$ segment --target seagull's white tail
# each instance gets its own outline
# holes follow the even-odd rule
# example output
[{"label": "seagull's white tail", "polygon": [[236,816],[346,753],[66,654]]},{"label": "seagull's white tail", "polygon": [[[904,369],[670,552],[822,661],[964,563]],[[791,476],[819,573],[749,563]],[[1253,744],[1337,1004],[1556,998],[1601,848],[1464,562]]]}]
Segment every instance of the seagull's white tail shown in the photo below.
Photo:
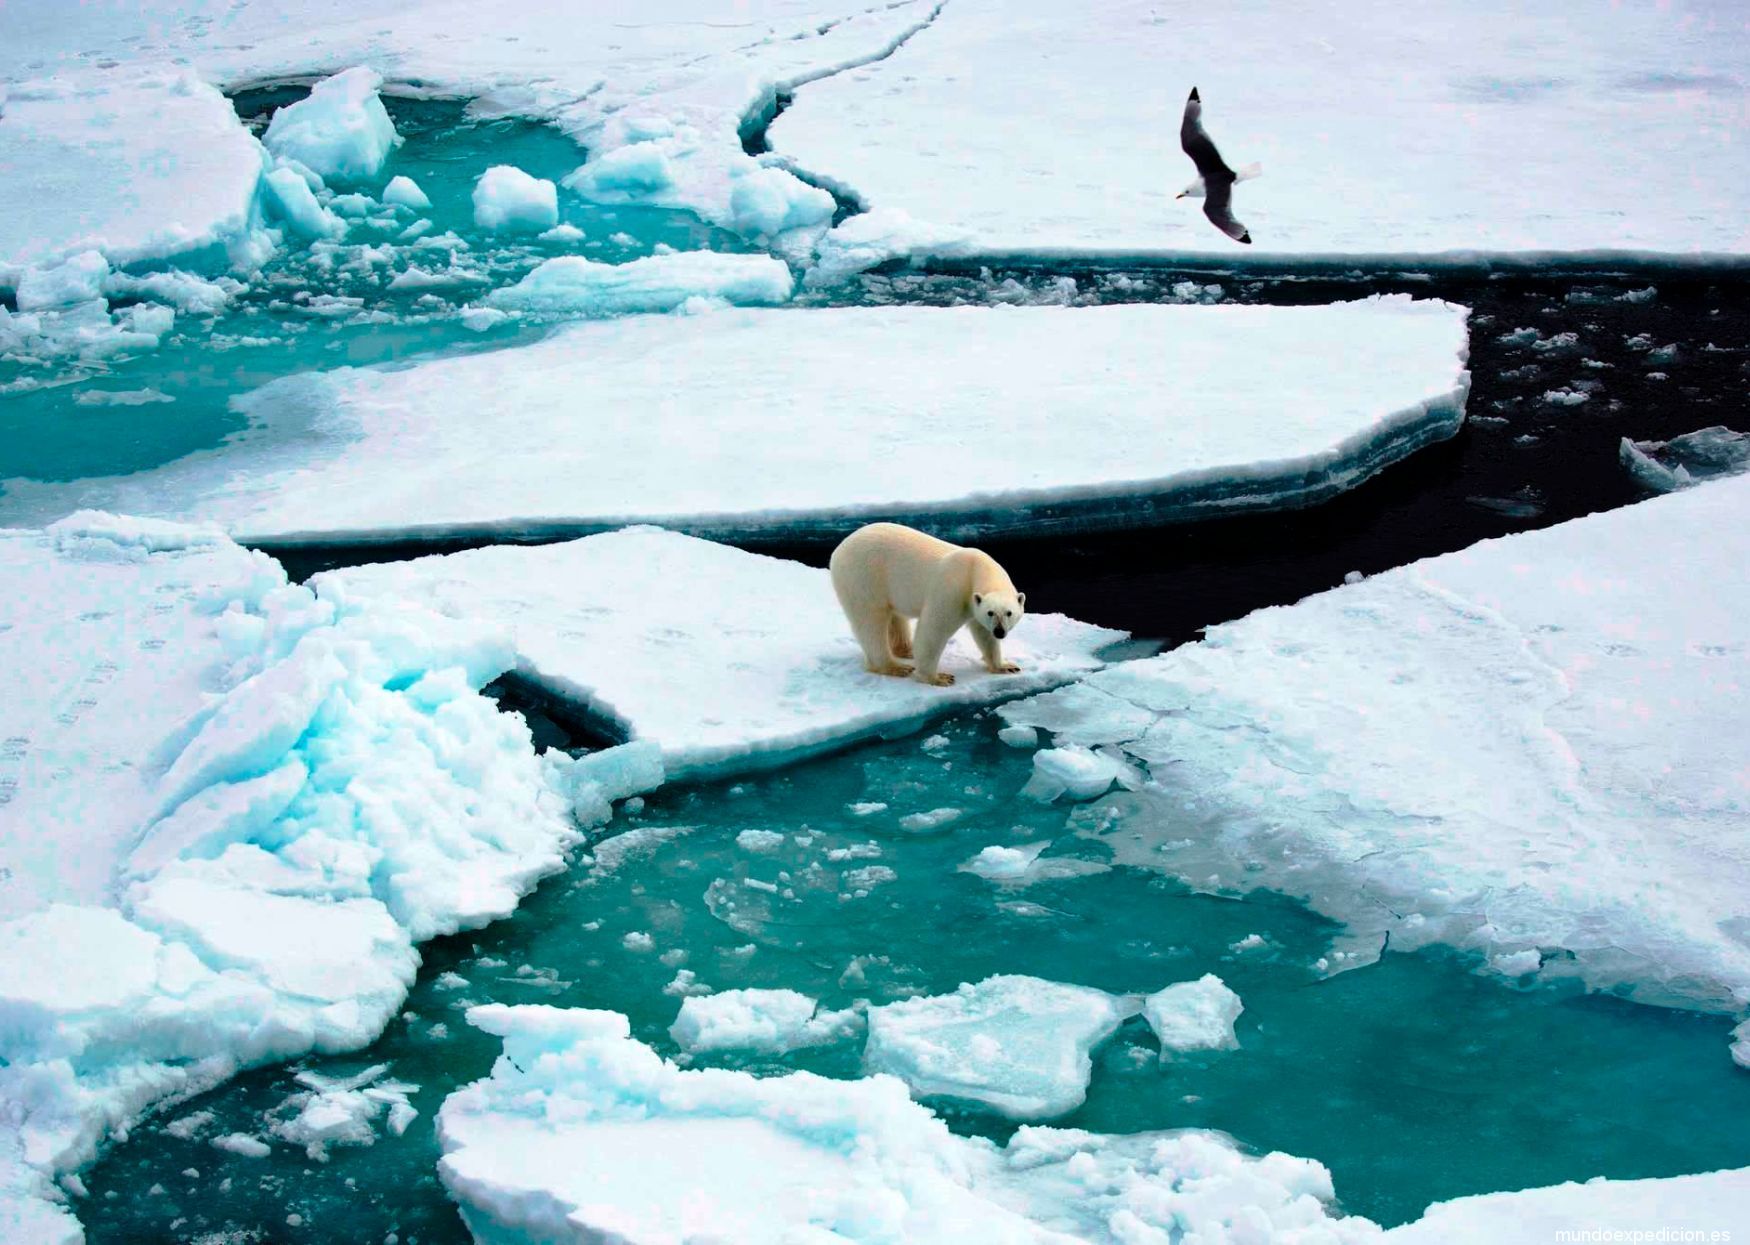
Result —
[{"label": "seagull's white tail", "polygon": [[1261,163],[1253,162],[1236,172],[1236,181],[1243,181],[1255,179],[1261,177],[1263,172]]}]

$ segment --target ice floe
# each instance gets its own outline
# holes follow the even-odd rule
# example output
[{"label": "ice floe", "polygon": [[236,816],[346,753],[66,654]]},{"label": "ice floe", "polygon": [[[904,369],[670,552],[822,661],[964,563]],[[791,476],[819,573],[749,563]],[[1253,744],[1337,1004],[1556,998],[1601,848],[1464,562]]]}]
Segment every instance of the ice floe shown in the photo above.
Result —
[{"label": "ice floe", "polygon": [[514,166],[496,165],[486,170],[477,181],[472,196],[474,222],[477,226],[490,232],[539,232],[553,228],[558,224],[557,188],[553,182],[535,177]]},{"label": "ice floe", "polygon": [[[952,0],[927,29],[886,59],[808,86],[770,128],[771,145],[873,207],[898,209],[960,236],[980,252],[1039,254],[1141,252],[1213,258],[1238,265],[1385,260],[1422,265],[1606,257],[1741,262],[1750,254],[1750,152],[1735,138],[1748,62],[1734,15],[1705,2],[1637,9],[1596,0],[1562,11],[1495,6],[1482,21],[1464,0],[1440,0],[1407,21],[1389,0],[1327,8],[1166,10],[1142,0],[1065,7],[1050,0]],[[1194,172],[1176,133],[1187,94],[1199,87],[1207,124],[1233,165],[1260,161],[1265,175],[1237,187],[1236,206],[1256,245],[1237,247],[1202,218],[1199,201],[1173,199]],[[1639,191],[1668,179],[1671,167],[1685,169],[1677,204]],[[1430,57],[1431,32],[1464,30]]]},{"label": "ice floe", "polygon": [[16,288],[24,273],[91,251],[115,266],[182,257],[213,248],[220,266],[245,256],[256,221],[257,187],[265,164],[263,148],[239,120],[227,98],[188,72],[159,66],[79,73],[9,86],[0,113],[0,211],[0,286]]},{"label": "ice floe", "polygon": [[[608,798],[661,770],[648,747],[585,757],[537,756],[526,726],[476,691],[515,661],[502,633],[395,603],[341,605],[288,582],[279,565],[213,531],[84,512],[43,531],[0,530],[0,663],[9,673],[0,719],[0,1190],[46,1199],[52,1177],[89,1159],[98,1141],[167,1096],[198,1091],[252,1063],[365,1045],[396,1013],[419,962],[413,943],[507,914],[579,834],[573,808],[605,820]],[[318,1143],[343,1100],[332,1100],[292,1127],[307,1144]],[[396,1124],[410,1107],[352,1086]]]},{"label": "ice floe", "polygon": [[942,1096],[978,1102],[1009,1118],[1026,1122],[1064,1116],[1082,1103],[1093,1071],[1089,1052],[1137,1010],[1135,1001],[1091,988],[1061,984],[1027,976],[1003,975],[964,985],[954,994],[908,999],[869,1009],[865,1069],[897,1076],[919,1096]]},{"label": "ice floe", "polygon": [[794,990],[749,988],[685,998],[670,1033],[681,1049],[690,1053],[737,1050],[774,1054],[835,1041],[855,1029],[860,1017],[855,1010],[819,1011],[815,1000]]},{"label": "ice floe", "polygon": [[1661,441],[1636,442],[1626,437],[1620,442],[1620,458],[1630,474],[1645,487],[1661,493],[1672,492],[1716,476],[1750,472],[1750,436],[1716,425]]},{"label": "ice floe", "polygon": [[1001,711],[1006,718],[1080,740],[1118,743],[1152,772],[1149,789],[1117,798],[1125,814],[1107,837],[1121,861],[1175,871],[1199,886],[1280,889],[1349,924],[1352,937],[1407,950],[1435,941],[1475,950],[1514,975],[1567,976],[1647,1002],[1742,1013],[1750,998],[1750,804],[1741,743],[1750,733],[1742,568],[1750,558],[1750,479],[1734,478],[1421,562],[1208,630],[1205,640]]},{"label": "ice floe", "polygon": [[494,291],[486,301],[496,309],[584,315],[612,315],[673,310],[693,299],[721,300],[724,304],[779,305],[790,297],[793,281],[787,265],[772,256],[693,251],[649,256],[618,264],[595,262],[579,256],[563,256],[545,261],[514,285]]},{"label": "ice floe", "polygon": [[371,564],[318,575],[321,592],[343,602],[415,602],[449,616],[506,627],[514,640],[518,673],[557,700],[628,737],[658,745],[670,776],[770,766],[878,734],[899,734],[941,713],[1060,683],[1099,666],[1098,650],[1122,638],[1119,633],[1046,613],[1030,613],[1005,649],[1022,668],[1018,675],[988,676],[964,636],[951,643],[946,667],[959,677],[950,689],[868,674],[824,571],[657,529],[641,527],[544,547],[497,546],[402,562]]},{"label": "ice floe", "polygon": [[1202,978],[1169,986],[1146,997],[1143,1003],[1143,1013],[1160,1042],[1163,1059],[1176,1052],[1229,1049],[1239,1046],[1233,1025],[1243,1010],[1241,998],[1215,975],[1206,973]]},{"label": "ice floe", "polygon": [[1115,1136],[1036,1126],[1022,1127],[1005,1148],[979,1137],[958,1137],[888,1076],[841,1082],[803,1073],[761,1079],[740,1071],[680,1069],[630,1037],[628,1021],[614,1012],[488,1005],[468,1012],[470,1021],[505,1040],[491,1075],[449,1095],[439,1113],[440,1175],[477,1239],[499,1241],[617,1239],[632,1245],[673,1245],[703,1236],[735,1245],[782,1240],[936,1244],[972,1240],[1019,1245],[1188,1240],[1372,1241],[1380,1230],[1366,1219],[1336,1217],[1330,1175],[1319,1163],[1279,1153],[1248,1157],[1220,1134],[1192,1131]]},{"label": "ice floe", "polygon": [[[1002,531],[1046,532],[1147,523],[1310,504],[1341,492],[1460,427],[1469,383],[1464,308],[1395,296],[1327,306],[1159,306],[729,310],[690,320],[650,317],[572,326],[532,345],[384,370],[338,370],[283,379],[237,400],[253,425],[225,447],[147,474],[79,485],[81,504],[214,520],[251,539],[286,542],[497,533],[576,534],[643,520],[719,534],[841,532],[857,516],[911,519],[963,541]],[[21,482],[0,499],[0,522],[59,516],[68,490]]]}]

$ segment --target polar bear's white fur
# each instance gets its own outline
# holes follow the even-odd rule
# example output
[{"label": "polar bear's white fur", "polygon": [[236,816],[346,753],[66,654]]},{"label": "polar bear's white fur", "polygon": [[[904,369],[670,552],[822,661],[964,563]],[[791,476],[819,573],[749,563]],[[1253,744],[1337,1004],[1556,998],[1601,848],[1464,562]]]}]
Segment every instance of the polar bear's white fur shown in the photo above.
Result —
[{"label": "polar bear's white fur", "polygon": [[[911,676],[926,684],[945,686],[954,683],[954,676],[937,671],[943,651],[956,630],[966,624],[990,673],[1015,673],[1019,667],[1002,659],[1000,642],[1024,617],[1025,594],[1016,591],[1008,575],[994,559],[979,550],[961,547],[895,523],[874,523],[858,529],[837,546],[829,562],[833,586],[872,673],[898,677]],[[915,668],[902,664],[900,658],[915,658]]]}]

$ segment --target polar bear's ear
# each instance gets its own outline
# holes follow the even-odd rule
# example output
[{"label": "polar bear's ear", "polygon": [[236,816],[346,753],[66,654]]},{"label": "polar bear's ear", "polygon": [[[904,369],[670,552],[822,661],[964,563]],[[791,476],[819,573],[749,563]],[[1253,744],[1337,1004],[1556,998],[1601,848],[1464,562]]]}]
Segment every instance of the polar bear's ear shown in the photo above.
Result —
[{"label": "polar bear's ear", "polygon": [[980,607],[982,604],[982,594],[975,593],[973,597],[973,603],[975,607]]},{"label": "polar bear's ear", "polygon": [[1026,594],[1023,592],[1017,592],[1017,604],[1024,609],[1026,602]]}]

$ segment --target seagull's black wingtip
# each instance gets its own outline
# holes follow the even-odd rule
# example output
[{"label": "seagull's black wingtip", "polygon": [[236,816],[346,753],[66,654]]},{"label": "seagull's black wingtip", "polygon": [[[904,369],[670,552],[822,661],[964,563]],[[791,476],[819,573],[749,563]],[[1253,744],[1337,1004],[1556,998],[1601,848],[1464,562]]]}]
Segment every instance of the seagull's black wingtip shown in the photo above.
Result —
[{"label": "seagull's black wingtip", "polygon": [[1240,236],[1237,240],[1241,243],[1249,245],[1252,244],[1252,239],[1248,231]]},{"label": "seagull's black wingtip", "polygon": [[1200,102],[1200,98],[1198,90],[1195,86],[1191,89],[1189,100],[1195,102]]}]

